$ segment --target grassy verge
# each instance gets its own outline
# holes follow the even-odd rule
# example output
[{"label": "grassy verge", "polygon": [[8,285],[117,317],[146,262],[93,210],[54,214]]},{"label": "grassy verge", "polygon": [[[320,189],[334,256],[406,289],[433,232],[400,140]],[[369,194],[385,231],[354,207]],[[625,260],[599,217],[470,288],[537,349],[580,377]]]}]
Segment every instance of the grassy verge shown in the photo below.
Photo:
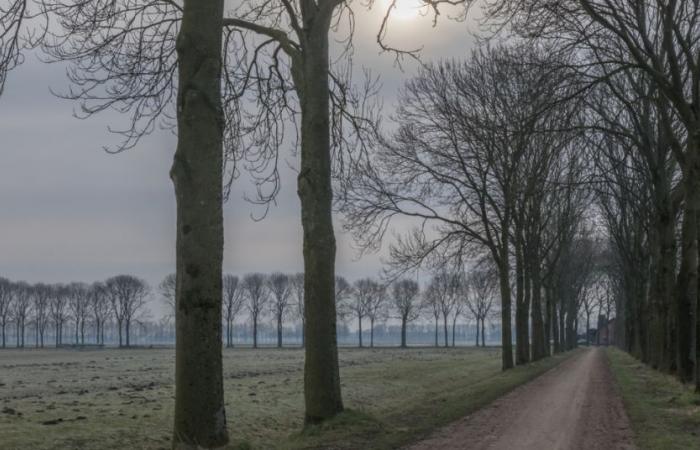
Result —
[{"label": "grassy verge", "polygon": [[571,353],[557,356],[505,372],[500,371],[500,353],[493,351],[479,354],[477,350],[473,350],[461,360],[454,360],[444,364],[401,364],[383,368],[377,371],[365,371],[355,374],[344,374],[348,383],[360,384],[377,390],[378,400],[362,407],[356,404],[351,397],[349,405],[352,409],[330,423],[307,429],[282,447],[300,449],[318,448],[331,449],[391,449],[424,438],[433,430],[458,419],[486,405],[520,385],[534,378],[570,357]]},{"label": "grassy verge", "polygon": [[610,348],[607,353],[627,410],[635,436],[635,441],[638,447],[645,450],[700,449],[700,395],[694,393],[692,387],[683,385],[671,376],[663,374],[646,366],[626,353]]}]

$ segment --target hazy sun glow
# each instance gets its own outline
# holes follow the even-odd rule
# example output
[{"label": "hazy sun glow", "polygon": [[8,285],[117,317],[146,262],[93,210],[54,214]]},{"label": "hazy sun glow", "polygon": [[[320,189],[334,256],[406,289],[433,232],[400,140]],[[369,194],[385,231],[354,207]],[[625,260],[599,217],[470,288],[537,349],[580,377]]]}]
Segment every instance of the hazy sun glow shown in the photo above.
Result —
[{"label": "hazy sun glow", "polygon": [[[425,4],[420,0],[396,0],[395,5],[391,12],[391,19],[409,20],[414,19],[425,13]],[[389,7],[392,3],[392,0],[383,0],[385,7]]]}]

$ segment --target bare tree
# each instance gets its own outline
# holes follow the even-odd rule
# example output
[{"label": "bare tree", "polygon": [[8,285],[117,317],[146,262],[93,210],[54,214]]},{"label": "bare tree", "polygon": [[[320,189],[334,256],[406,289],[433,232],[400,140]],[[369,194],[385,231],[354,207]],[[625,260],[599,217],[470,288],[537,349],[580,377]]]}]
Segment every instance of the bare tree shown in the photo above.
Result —
[{"label": "bare tree", "polygon": [[459,264],[469,251],[487,251],[497,267],[500,279],[503,369],[513,367],[512,350],[510,264],[513,218],[520,178],[519,169],[531,147],[531,137],[539,131],[535,125],[552,100],[552,89],[560,83],[561,75],[544,69],[546,56],[534,49],[498,47],[474,52],[466,63],[446,62],[424,68],[404,87],[397,115],[399,128],[391,140],[384,139],[371,160],[357,165],[355,175],[348,183],[343,209],[348,218],[347,225],[363,248],[374,248],[383,239],[392,218],[402,216],[418,221],[415,228],[390,248],[393,270],[401,272],[432,263],[430,258]]},{"label": "bare tree", "polygon": [[432,294],[436,299],[438,308],[443,320],[444,342],[444,347],[449,347],[448,330],[448,321],[453,311],[461,293],[461,277],[459,273],[455,272],[449,272],[445,270],[441,270],[432,278],[430,286],[431,286]]},{"label": "bare tree", "polygon": [[486,263],[478,264],[469,274],[467,280],[469,288],[466,293],[466,304],[476,321],[476,345],[479,346],[479,335],[481,331],[481,345],[485,347],[485,322],[488,317],[493,305],[498,283],[498,276],[494,269]]},{"label": "bare tree", "polygon": [[74,336],[76,345],[85,343],[85,325],[90,312],[90,307],[89,286],[84,283],[73,282],[67,286],[68,304],[68,308],[72,316],[74,323]]},{"label": "bare tree", "polygon": [[291,289],[289,276],[285,274],[277,272],[270,275],[267,279],[267,284],[272,298],[271,309],[275,319],[277,328],[277,347],[280,348],[283,346],[283,321],[290,305]]},{"label": "bare tree", "polygon": [[64,342],[62,341],[64,324],[68,321],[68,292],[66,287],[62,285],[53,285],[51,291],[51,296],[49,306],[50,316],[55,328],[55,342],[57,348],[59,346]]},{"label": "bare tree", "polygon": [[435,327],[434,338],[434,347],[439,347],[439,322],[441,311],[440,304],[440,296],[441,294],[439,285],[432,280],[431,281],[424,291],[423,302],[423,310],[429,312],[434,320]]},{"label": "bare tree", "polygon": [[131,324],[144,310],[150,290],[146,282],[134,276],[128,275],[119,275],[106,280],[105,284],[110,300],[113,314],[117,323],[119,338],[119,346],[125,345],[126,347],[130,347],[130,338]]},{"label": "bare tree", "polygon": [[366,309],[366,314],[370,321],[370,347],[374,348],[374,335],[375,323],[386,319],[388,315],[388,300],[386,286],[378,282],[374,282],[372,286],[371,293],[367,300]]},{"label": "bare tree", "polygon": [[455,296],[452,314],[452,347],[456,347],[456,332],[457,322],[460,317],[464,315],[467,309],[467,298],[469,287],[464,275],[460,274],[458,277],[458,284],[455,289]]},{"label": "bare tree", "polygon": [[12,303],[13,299],[12,282],[6,278],[0,277],[0,328],[2,336],[2,348],[6,348],[6,327],[11,319]]},{"label": "bare tree", "polygon": [[49,320],[49,305],[51,294],[51,286],[42,283],[32,286],[32,297],[33,301],[32,316],[35,327],[35,346],[44,348],[44,336]]},{"label": "bare tree", "polygon": [[96,344],[100,345],[104,345],[105,331],[104,333],[105,324],[110,313],[110,307],[109,296],[106,285],[100,282],[94,282],[89,288],[88,296],[89,298],[89,308],[95,324],[95,334]]},{"label": "bare tree", "polygon": [[11,302],[12,308],[11,313],[15,324],[16,332],[16,347],[20,348],[24,348],[25,344],[25,326],[32,307],[31,286],[25,282],[16,282],[12,284],[13,301]]},{"label": "bare tree", "polygon": [[392,295],[393,305],[397,312],[401,323],[401,347],[406,349],[407,345],[406,337],[407,325],[420,317],[421,311],[421,304],[419,303],[420,293],[420,288],[417,282],[409,279],[403,279],[394,283],[392,289]]},{"label": "bare tree", "polygon": [[367,317],[371,301],[377,290],[378,283],[370,278],[365,278],[357,280],[353,285],[352,295],[348,296],[346,302],[344,302],[344,309],[358,321],[358,347],[363,348],[363,331],[362,322],[363,318]]},{"label": "bare tree", "polygon": [[233,326],[235,319],[244,306],[245,299],[243,289],[239,282],[239,277],[229,274],[223,276],[223,284],[224,318],[226,322],[226,347],[233,347]]},{"label": "bare tree", "polygon": [[243,279],[243,288],[246,293],[246,305],[251,317],[253,328],[253,348],[258,348],[258,339],[257,332],[260,315],[264,313],[265,308],[270,300],[270,294],[266,285],[266,275],[259,273],[247,274]]}]

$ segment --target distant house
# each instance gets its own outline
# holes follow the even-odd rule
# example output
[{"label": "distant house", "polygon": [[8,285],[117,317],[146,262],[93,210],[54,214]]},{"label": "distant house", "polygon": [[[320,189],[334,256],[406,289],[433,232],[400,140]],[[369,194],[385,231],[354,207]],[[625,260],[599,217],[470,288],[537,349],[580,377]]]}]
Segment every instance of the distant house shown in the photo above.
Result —
[{"label": "distant house", "polygon": [[610,319],[608,320],[605,315],[600,315],[598,319],[598,326],[596,334],[595,343],[598,345],[613,345],[615,342],[615,318]]}]

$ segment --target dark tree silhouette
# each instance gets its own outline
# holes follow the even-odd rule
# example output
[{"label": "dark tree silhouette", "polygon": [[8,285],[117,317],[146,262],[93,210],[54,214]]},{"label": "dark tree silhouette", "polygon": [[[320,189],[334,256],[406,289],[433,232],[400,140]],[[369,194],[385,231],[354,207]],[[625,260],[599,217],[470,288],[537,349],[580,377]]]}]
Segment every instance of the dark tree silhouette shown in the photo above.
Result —
[{"label": "dark tree silhouette", "polygon": [[392,301],[401,322],[401,345],[402,349],[407,347],[406,335],[407,325],[411,322],[415,321],[421,315],[421,305],[419,301],[420,295],[420,288],[417,282],[409,279],[403,279],[394,283],[392,287]]}]

